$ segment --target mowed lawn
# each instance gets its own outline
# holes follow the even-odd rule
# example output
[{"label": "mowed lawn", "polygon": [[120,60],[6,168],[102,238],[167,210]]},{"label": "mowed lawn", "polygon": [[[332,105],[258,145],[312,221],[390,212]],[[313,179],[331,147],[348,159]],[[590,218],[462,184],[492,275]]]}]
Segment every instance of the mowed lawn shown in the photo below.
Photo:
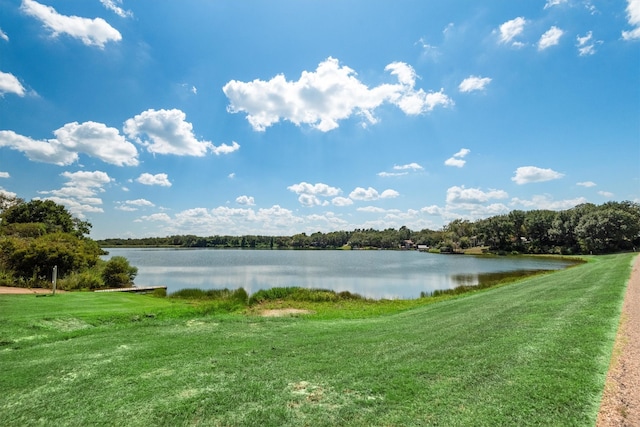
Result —
[{"label": "mowed lawn", "polygon": [[45,297],[7,295],[0,297],[0,426],[44,425],[219,426],[397,426],[594,425],[634,254],[592,257],[588,263],[555,273],[529,278],[510,285],[474,293],[393,314],[358,319],[306,317],[268,318],[242,314],[203,314],[180,302],[140,295],[76,293]]}]

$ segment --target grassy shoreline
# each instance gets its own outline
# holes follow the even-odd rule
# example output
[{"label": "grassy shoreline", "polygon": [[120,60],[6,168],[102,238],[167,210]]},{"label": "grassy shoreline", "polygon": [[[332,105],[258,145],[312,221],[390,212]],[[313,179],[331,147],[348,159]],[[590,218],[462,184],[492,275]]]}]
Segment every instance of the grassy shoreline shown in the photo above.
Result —
[{"label": "grassy shoreline", "polygon": [[5,374],[0,377],[0,425],[58,424],[63,425],[457,425],[593,425],[601,397],[626,284],[635,253],[590,258],[590,262],[565,270],[524,279],[509,285],[452,297],[435,303],[398,310],[383,310],[353,319],[341,318],[317,303],[315,316],[264,318],[253,314],[215,314],[195,302],[138,295],[71,293],[45,299],[31,296],[0,296],[0,366]]}]

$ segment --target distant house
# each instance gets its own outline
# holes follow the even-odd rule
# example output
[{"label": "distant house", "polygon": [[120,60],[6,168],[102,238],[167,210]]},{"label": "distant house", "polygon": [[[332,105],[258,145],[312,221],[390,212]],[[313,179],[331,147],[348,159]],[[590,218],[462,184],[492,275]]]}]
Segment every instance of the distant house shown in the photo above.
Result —
[{"label": "distant house", "polygon": [[417,246],[417,250],[422,251],[428,251],[430,246],[422,244],[418,244]]},{"label": "distant house", "polygon": [[415,248],[415,243],[411,240],[405,240],[400,244],[400,248],[403,249],[411,249]]}]

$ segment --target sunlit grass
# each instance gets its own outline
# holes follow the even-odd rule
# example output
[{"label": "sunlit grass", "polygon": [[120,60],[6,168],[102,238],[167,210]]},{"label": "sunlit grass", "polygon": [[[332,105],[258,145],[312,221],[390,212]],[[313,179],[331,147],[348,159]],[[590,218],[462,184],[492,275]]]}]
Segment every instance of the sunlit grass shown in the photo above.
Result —
[{"label": "sunlit grass", "polygon": [[[315,315],[279,318],[261,318],[256,310],[249,314],[231,314],[203,309],[203,302],[138,295],[76,293],[43,298],[28,296],[0,296],[0,368],[4,374],[0,376],[0,425],[270,425],[274,426],[373,425],[594,425],[632,258],[631,254],[593,258],[590,263],[559,272],[525,279],[510,285],[454,297],[422,306],[419,299],[395,311],[386,306],[405,302],[384,301],[368,305],[381,313],[353,319],[339,318],[337,303],[299,303],[297,307],[313,304]],[[359,300],[342,301],[342,310],[366,306]]]}]

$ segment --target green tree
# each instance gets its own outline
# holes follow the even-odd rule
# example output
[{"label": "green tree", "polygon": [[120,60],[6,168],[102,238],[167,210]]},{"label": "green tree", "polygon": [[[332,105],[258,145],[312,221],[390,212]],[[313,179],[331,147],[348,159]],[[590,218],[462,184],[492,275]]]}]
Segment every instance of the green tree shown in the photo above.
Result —
[{"label": "green tree", "polygon": [[64,206],[56,203],[50,200],[32,200],[28,202],[16,203],[3,210],[2,215],[2,227],[11,224],[40,223],[45,225],[47,233],[61,232],[74,234],[79,237],[89,233],[92,224],[73,217]]},{"label": "green tree", "polygon": [[121,256],[114,256],[106,262],[106,264],[102,272],[102,276],[105,286],[115,288],[131,286],[138,271],[137,267],[131,266],[126,258]]}]

